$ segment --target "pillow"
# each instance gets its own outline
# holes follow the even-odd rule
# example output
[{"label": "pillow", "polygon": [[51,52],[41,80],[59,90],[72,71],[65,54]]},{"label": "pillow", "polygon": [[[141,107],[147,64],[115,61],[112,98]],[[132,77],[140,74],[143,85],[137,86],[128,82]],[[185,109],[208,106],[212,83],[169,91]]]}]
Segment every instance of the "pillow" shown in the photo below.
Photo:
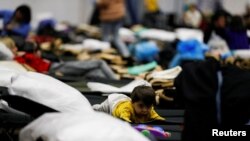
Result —
[{"label": "pillow", "polygon": [[198,29],[181,28],[177,28],[175,31],[178,39],[182,41],[190,40],[195,39],[199,41],[199,42],[203,42],[203,39],[204,35],[202,31]]},{"label": "pillow", "polygon": [[86,98],[78,91],[72,87],[69,86],[49,76],[43,74],[32,72],[28,72],[16,75],[11,78],[11,84],[8,88],[10,94],[12,95],[16,95],[21,96],[52,108],[58,111],[63,112],[86,112],[93,111],[90,104]]},{"label": "pillow", "polygon": [[163,30],[159,29],[145,29],[147,30],[143,30],[139,33],[139,37],[143,39],[150,39],[164,41],[168,42],[172,42],[176,40],[176,34],[173,32]]},{"label": "pillow", "polygon": [[150,141],[140,133],[134,129],[127,123],[104,113],[99,112],[94,112],[90,114],[79,114],[59,113],[55,113],[45,114],[40,117],[32,122],[21,130],[19,136],[19,141],[32,141],[36,140],[40,137],[42,140],[53,141],[112,141]]},{"label": "pillow", "polygon": [[114,86],[102,83],[96,82],[88,82],[87,84],[88,88],[92,91],[97,91],[109,93],[131,93],[135,87],[142,85],[149,86],[151,86],[151,84],[146,81],[142,79],[138,79],[138,80],[131,81],[131,82],[122,87],[118,88],[119,87],[114,87]]},{"label": "pillow", "polygon": [[17,71],[6,67],[0,66],[0,86],[5,87],[7,87],[11,85],[12,78],[18,75],[20,72]]},{"label": "pillow", "polygon": [[239,50],[233,50],[233,53],[234,57],[238,58],[237,57],[239,58],[248,59],[250,58],[250,50],[246,49],[243,49]]},{"label": "pillow", "polygon": [[83,48],[87,50],[93,51],[98,50],[103,50],[110,49],[110,45],[111,46],[109,42],[105,42],[94,39],[85,39],[82,44],[83,44]]}]

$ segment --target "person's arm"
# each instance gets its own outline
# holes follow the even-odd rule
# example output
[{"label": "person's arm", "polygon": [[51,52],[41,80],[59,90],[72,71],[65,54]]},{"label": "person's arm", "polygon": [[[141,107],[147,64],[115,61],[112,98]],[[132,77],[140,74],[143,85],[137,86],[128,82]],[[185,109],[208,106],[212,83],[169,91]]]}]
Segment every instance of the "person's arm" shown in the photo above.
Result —
[{"label": "person's arm", "polygon": [[30,24],[23,24],[17,27],[13,27],[11,30],[10,28],[11,32],[12,32],[19,35],[24,36],[22,37],[27,37],[27,36],[29,32],[31,27],[30,28]]},{"label": "person's arm", "polygon": [[12,18],[13,12],[9,10],[0,10],[0,16],[1,22],[0,29],[3,30],[1,29],[5,28],[5,26],[10,20]]},{"label": "person's arm", "polygon": [[128,122],[132,122],[130,118],[131,116],[131,114],[128,108],[123,108],[125,109],[121,109],[121,111],[120,111],[118,116],[116,117],[121,119]]},{"label": "person's arm", "polygon": [[10,19],[12,17],[13,11],[9,10],[0,10],[0,18],[5,18],[9,17]]},{"label": "person's arm", "polygon": [[153,107],[150,113],[150,119],[153,120],[164,120],[166,119],[162,117],[158,115],[158,114],[154,109]]}]

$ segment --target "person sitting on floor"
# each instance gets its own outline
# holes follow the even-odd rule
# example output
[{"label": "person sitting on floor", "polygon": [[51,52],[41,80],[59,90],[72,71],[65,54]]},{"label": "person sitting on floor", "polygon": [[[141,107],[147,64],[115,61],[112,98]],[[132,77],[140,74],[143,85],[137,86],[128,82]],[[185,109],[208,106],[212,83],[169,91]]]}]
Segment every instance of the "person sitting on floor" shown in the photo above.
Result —
[{"label": "person sitting on floor", "polygon": [[21,6],[17,7],[15,11],[7,10],[0,10],[0,19],[3,19],[3,29],[1,33],[1,35],[18,36],[25,38],[27,37],[31,29],[31,25],[30,23],[32,15],[31,8],[27,5],[19,5]]},{"label": "person sitting on floor", "polygon": [[152,87],[148,86],[138,86],[136,87],[135,87],[131,94],[131,98],[123,94],[113,94],[109,95],[107,99],[103,102],[100,104],[96,104],[92,106],[94,110],[108,113],[115,117],[119,118],[125,121],[133,123],[143,123],[155,120],[165,120],[164,118],[158,115],[154,109],[153,105],[155,102],[155,92]]}]

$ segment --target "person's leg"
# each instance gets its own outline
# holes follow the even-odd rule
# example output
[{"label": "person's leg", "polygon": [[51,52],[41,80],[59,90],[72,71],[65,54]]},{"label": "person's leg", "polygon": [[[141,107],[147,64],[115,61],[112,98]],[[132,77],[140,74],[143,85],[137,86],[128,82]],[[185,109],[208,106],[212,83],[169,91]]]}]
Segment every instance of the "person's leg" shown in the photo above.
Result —
[{"label": "person's leg", "polygon": [[106,42],[110,42],[111,32],[112,26],[110,22],[102,22],[101,26],[102,34],[102,40]]},{"label": "person's leg", "polygon": [[[95,72],[94,76],[99,76],[103,76],[110,79],[116,79],[115,73],[114,73],[108,65],[104,61],[100,60],[87,60],[85,61],[73,61],[65,62],[60,64],[52,65],[50,71],[51,73],[58,72],[62,73],[63,75],[80,76],[84,76],[89,75],[93,76],[91,73],[92,71]],[[96,71],[96,70],[100,70],[101,71]],[[97,74],[97,73],[101,73],[102,74]]]},{"label": "person's leg", "polygon": [[[97,65],[98,70],[98,72],[96,68],[96,71],[90,72],[91,74],[95,76],[98,74],[95,73],[99,72],[97,73],[102,73],[98,75],[101,76],[102,75],[106,78],[113,79],[113,80],[117,79],[115,74],[112,70],[107,64],[105,61],[101,60],[92,60],[92,63]],[[93,74],[94,72],[95,74]]]},{"label": "person's leg", "polygon": [[101,60],[100,61],[100,66],[101,70],[105,73],[103,74],[106,74],[107,77],[113,79],[117,79],[115,74],[112,70],[107,64],[107,63]]},{"label": "person's leg", "polygon": [[92,64],[87,61],[85,62],[86,61],[81,61],[83,63],[79,63],[80,61],[66,61],[68,62],[54,63],[52,64],[49,71],[50,74],[54,74],[59,73],[63,75],[64,76],[81,76],[88,72],[90,70],[96,67],[96,65],[94,64]]},{"label": "person's leg", "polygon": [[131,24],[132,25],[138,24],[139,22],[139,20],[138,15],[139,17],[138,13],[139,9],[138,11],[138,4],[139,4],[138,0],[137,1],[131,0],[126,0],[126,4],[127,10],[129,14],[128,14],[130,18]]},{"label": "person's leg", "polygon": [[113,22],[112,30],[113,40],[113,41],[119,52],[122,56],[123,57],[130,57],[130,53],[128,48],[124,43],[124,42],[120,40],[119,33],[119,29],[121,28],[122,24],[122,20],[118,20],[120,21]]}]

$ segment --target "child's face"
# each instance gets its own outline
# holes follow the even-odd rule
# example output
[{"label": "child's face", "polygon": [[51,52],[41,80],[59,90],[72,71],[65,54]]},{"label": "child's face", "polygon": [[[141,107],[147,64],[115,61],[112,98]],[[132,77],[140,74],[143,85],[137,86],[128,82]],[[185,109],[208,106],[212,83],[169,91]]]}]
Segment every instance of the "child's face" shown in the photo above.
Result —
[{"label": "child's face", "polygon": [[133,107],[135,111],[135,113],[139,116],[145,116],[149,114],[151,107],[152,109],[152,104],[151,106],[147,106],[141,101],[137,101],[139,102],[135,102],[133,103]]},{"label": "child's face", "polygon": [[220,16],[217,21],[216,24],[218,27],[224,28],[226,25],[226,18],[224,16]]}]

